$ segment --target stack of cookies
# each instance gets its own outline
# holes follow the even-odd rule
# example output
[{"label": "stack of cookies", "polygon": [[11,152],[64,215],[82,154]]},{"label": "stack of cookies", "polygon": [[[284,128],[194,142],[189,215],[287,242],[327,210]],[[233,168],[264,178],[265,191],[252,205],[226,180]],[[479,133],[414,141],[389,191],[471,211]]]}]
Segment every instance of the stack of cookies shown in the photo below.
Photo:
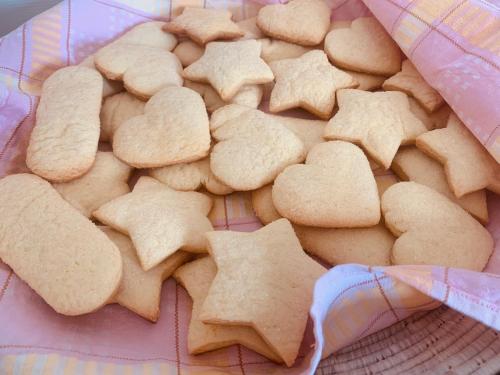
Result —
[{"label": "stack of cookies", "polygon": [[[410,264],[438,265],[482,271],[493,250],[493,238],[483,226],[488,220],[486,189],[500,194],[500,167],[420,74],[377,21],[369,17],[330,24],[330,9],[323,0],[292,0],[286,4],[263,6],[256,17],[235,23],[229,10],[187,8],[171,22],[149,22],[137,26],[78,65],[60,69],[45,80],[25,163],[34,174],[11,175],[0,180],[0,258],[60,314],[75,315],[89,313],[109,303],[117,303],[154,322],[158,319],[162,281],[173,275],[194,300],[188,336],[188,352],[197,354],[239,343],[277,362],[293,366],[304,334],[315,281],[331,266],[348,262],[379,266]],[[252,233],[215,231],[208,217],[212,207],[212,195],[227,195],[235,191],[251,191],[255,213],[265,226]]]}]

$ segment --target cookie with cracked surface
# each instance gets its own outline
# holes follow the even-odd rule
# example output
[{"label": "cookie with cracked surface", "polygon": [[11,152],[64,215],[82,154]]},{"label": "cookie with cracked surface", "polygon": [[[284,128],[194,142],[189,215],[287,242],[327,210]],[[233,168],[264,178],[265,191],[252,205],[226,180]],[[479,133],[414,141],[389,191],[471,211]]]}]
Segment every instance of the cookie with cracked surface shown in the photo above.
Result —
[{"label": "cookie with cracked surface", "polygon": [[372,92],[350,89],[345,89],[337,92],[337,98],[339,110],[326,126],[324,136],[328,139],[338,139],[353,142],[361,145],[368,154],[379,164],[388,169],[400,145],[414,143],[417,136],[427,131],[425,125],[411,112],[407,96],[403,93],[394,91],[388,92]]},{"label": "cookie with cracked surface", "polygon": [[203,194],[195,192],[182,192],[173,190],[151,177],[143,176],[138,180],[132,192],[117,198],[105,204],[92,213],[99,221],[125,234],[129,235],[136,249],[142,269],[148,271],[162,262],[181,248],[185,251],[196,253],[206,253],[206,240],[203,234],[214,229],[207,217],[213,203],[210,198]]},{"label": "cookie with cracked surface", "polygon": [[102,77],[96,70],[78,66],[70,66],[58,70],[43,82],[40,101],[37,108],[35,125],[31,134],[26,156],[26,164],[32,172],[48,180],[59,182],[66,181],[79,177],[88,171],[94,162],[98,144],[100,128],[99,113],[101,106],[103,83]]},{"label": "cookie with cracked surface", "polygon": [[336,90],[355,87],[359,84],[349,75],[331,65],[325,53],[319,50],[314,50],[294,59],[288,59],[272,62],[270,66],[275,76],[275,85],[271,93],[269,108],[271,112],[280,112],[289,109],[299,107],[304,109],[323,119],[330,119],[334,107]]}]

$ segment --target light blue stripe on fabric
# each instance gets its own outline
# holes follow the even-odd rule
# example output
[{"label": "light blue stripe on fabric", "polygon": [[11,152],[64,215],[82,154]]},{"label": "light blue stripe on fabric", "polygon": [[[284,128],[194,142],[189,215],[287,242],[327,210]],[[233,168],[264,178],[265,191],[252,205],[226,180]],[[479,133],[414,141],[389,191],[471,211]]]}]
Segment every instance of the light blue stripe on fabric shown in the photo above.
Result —
[{"label": "light blue stripe on fabric", "polygon": [[12,374],[15,375],[21,375],[22,373],[23,366],[26,359],[26,355],[22,354],[20,355],[16,355],[15,360],[13,365]]},{"label": "light blue stripe on fabric", "polygon": [[64,374],[64,370],[67,362],[67,358],[66,357],[62,357],[60,356],[57,364],[53,372],[54,375],[62,375]]},{"label": "light blue stripe on fabric", "polygon": [[30,372],[34,375],[37,375],[42,374],[44,368],[47,360],[47,355],[38,355],[37,354],[36,359],[33,365],[32,372]]}]

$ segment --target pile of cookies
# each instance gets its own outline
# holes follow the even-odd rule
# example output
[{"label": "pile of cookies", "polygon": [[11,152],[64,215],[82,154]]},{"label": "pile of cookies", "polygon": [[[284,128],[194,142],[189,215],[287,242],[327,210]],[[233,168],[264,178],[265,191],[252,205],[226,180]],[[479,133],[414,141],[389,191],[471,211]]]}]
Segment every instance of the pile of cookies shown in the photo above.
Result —
[{"label": "pile of cookies", "polygon": [[[137,26],[77,65],[58,70],[45,81],[25,161],[33,174],[10,175],[0,180],[0,258],[60,314],[75,315],[89,313],[109,303],[117,303],[152,321],[158,320],[162,282],[172,274],[186,289],[194,301],[188,339],[189,353],[197,354],[239,343],[277,362],[293,366],[304,334],[315,281],[333,264],[358,263],[370,265],[433,264],[482,271],[493,250],[493,238],[483,226],[488,220],[486,189],[500,194],[500,167],[423,78],[377,21],[369,17],[330,24],[330,9],[323,0],[292,0],[288,3],[264,6],[255,17],[235,23],[227,10],[188,8],[170,22],[149,22]],[[215,231],[208,217],[212,204],[212,194],[223,195],[236,191],[251,191],[254,211],[265,226],[252,233]]]}]

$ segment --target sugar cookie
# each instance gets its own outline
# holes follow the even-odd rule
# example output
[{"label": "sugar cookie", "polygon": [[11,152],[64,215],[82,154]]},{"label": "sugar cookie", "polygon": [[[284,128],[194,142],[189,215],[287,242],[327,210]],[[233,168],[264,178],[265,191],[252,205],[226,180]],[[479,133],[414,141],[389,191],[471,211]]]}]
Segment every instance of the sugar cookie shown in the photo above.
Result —
[{"label": "sugar cookie", "polygon": [[189,260],[192,254],[182,251],[178,251],[171,255],[158,265],[148,271],[144,271],[141,267],[133,244],[128,237],[108,227],[99,227],[115,245],[119,249],[123,263],[123,276],[118,293],[113,297],[113,301],[141,316],[153,322],[158,320],[160,312],[160,297],[163,281],[172,275],[175,270],[184,263]]},{"label": "sugar cookie", "polygon": [[397,238],[392,251],[392,260],[394,264],[433,265],[469,269],[475,271],[483,271],[493,250],[494,243],[490,233],[458,205],[436,191],[426,186],[413,182],[401,182],[390,187],[382,196],[381,205],[386,224]]},{"label": "sugar cookie", "polygon": [[454,113],[449,118],[447,127],[443,129],[437,129],[422,135],[417,138],[417,147],[430,156],[443,164],[447,179],[450,186],[456,197],[461,197],[472,192],[486,188],[500,195],[500,165],[495,160],[475,137],[458,118]]},{"label": "sugar cookie", "polygon": [[249,84],[259,84],[273,81],[274,76],[271,70],[264,61],[260,58],[261,48],[261,44],[255,40],[244,40],[235,42],[214,42],[207,44],[203,56],[198,60],[186,68],[183,73],[184,77],[190,80],[200,82],[210,83],[224,101],[228,101],[240,90],[242,86]]},{"label": "sugar cookie", "polygon": [[379,197],[374,177],[366,157],[358,147],[350,143],[339,141],[319,143],[308,153],[305,165],[291,165],[278,175],[274,183],[272,194],[273,201],[277,211],[283,216],[297,224],[330,228],[348,227],[346,228],[371,226],[378,223],[380,219]]},{"label": "sugar cookie", "polygon": [[150,177],[142,176],[136,184],[132,192],[117,198],[105,204],[92,213],[98,220],[129,236],[137,250],[137,254],[142,268],[146,271],[156,266],[180,249],[194,253],[206,252],[206,242],[204,233],[212,230],[212,225],[206,217],[212,206],[211,199],[201,193],[191,192],[181,192],[170,189],[165,185]]},{"label": "sugar cookie", "polygon": [[402,70],[385,81],[382,88],[387,91],[392,90],[397,90],[402,91],[415,98],[424,109],[429,113],[434,111],[444,104],[444,100],[438,92],[427,83],[419,73],[415,67],[408,59],[402,62]]},{"label": "sugar cookie", "polygon": [[204,52],[204,48],[193,42],[189,40],[187,40],[179,43],[173,51],[173,53],[177,56],[183,67],[189,66],[196,61],[202,56]]},{"label": "sugar cookie", "polygon": [[257,108],[262,100],[263,92],[262,85],[245,85],[227,102],[223,101],[216,91],[208,84],[207,84],[185,80],[184,86],[189,88],[199,93],[202,97],[205,103],[208,112],[210,113],[227,104],[233,103],[253,108]]},{"label": "sugar cookie", "polygon": [[198,44],[202,45],[214,40],[223,39],[233,39],[244,36],[244,32],[231,20],[232,15],[230,11],[224,9],[204,8],[199,8],[185,7],[181,15],[175,18],[170,22],[166,23],[163,28],[166,31],[176,34],[186,35]]},{"label": "sugar cookie", "polygon": [[108,141],[112,140],[113,134],[120,125],[129,119],[144,113],[145,102],[126,92],[122,92],[115,95],[105,98],[103,102],[100,115],[101,127],[100,141]]},{"label": "sugar cookie", "polygon": [[200,354],[205,352],[222,348],[237,344],[245,346],[259,353],[276,362],[282,362],[281,358],[271,350],[253,328],[246,326],[231,326],[208,324],[203,323],[199,318],[202,306],[206,298],[214,278],[217,272],[217,268],[213,260],[209,257],[203,257],[187,264],[177,269],[174,275],[177,281],[183,285],[193,300],[193,307],[188,331],[187,342],[189,354]]},{"label": "sugar cookie", "polygon": [[167,87],[156,94],[145,104],[144,115],[135,116],[120,125],[113,135],[113,151],[116,156],[128,164],[138,168],[145,168],[156,167],[197,160],[207,155],[210,147],[210,138],[208,116],[203,101],[198,93],[190,89],[182,87]]},{"label": "sugar cookie", "polygon": [[[96,226],[60,197],[48,182],[34,175],[28,174],[9,175],[0,180],[0,258],[56,311],[65,315],[78,315],[92,312],[109,302],[118,289],[122,275],[122,264],[120,254],[116,247]],[[102,96],[100,88],[96,93],[97,98]]]},{"label": "sugar cookie", "polygon": [[[247,325],[253,327],[277,354],[283,359],[287,366],[293,365],[298,353],[306,325],[311,302],[314,283],[326,270],[304,253],[290,223],[285,219],[281,219],[251,233],[245,233],[228,231],[207,233],[209,252],[216,264],[218,270],[201,309],[200,319],[205,323],[216,324],[232,324]],[[279,284],[272,280],[280,280]]]},{"label": "sugar cookie", "polygon": [[488,215],[486,197],[486,193],[484,189],[473,192],[465,195],[460,198],[456,198],[450,188],[446,179],[446,175],[442,166],[439,162],[431,158],[415,147],[406,147],[398,151],[393,161],[391,168],[402,180],[413,181],[431,188],[444,195],[452,201],[458,204],[482,223],[487,223],[488,219]]},{"label": "sugar cookie", "polygon": [[389,168],[393,158],[401,144],[413,143],[417,136],[427,131],[425,126],[410,110],[407,96],[400,92],[368,92],[359,90],[347,89],[338,91],[337,96],[339,110],[326,126],[324,136],[328,139],[338,139],[353,142],[361,145],[365,150],[376,162],[384,167]]},{"label": "sugar cookie", "polygon": [[[212,127],[212,136],[217,142],[213,148],[210,157],[210,166],[213,173],[219,180],[233,189],[243,191],[256,189],[270,182],[287,166],[301,161],[305,153],[304,145],[300,139],[291,131],[278,121],[258,110],[245,111],[239,115],[224,122],[216,128]],[[224,110],[225,106],[219,110]]]},{"label": "sugar cookie", "polygon": [[210,169],[210,161],[209,157],[190,163],[184,163],[158,168],[154,168],[149,171],[150,175],[175,190],[188,191],[192,191],[197,190],[203,186],[211,193],[219,195],[225,195],[234,191],[231,188],[219,181],[213,174]]},{"label": "sugar cookie", "polygon": [[130,192],[127,182],[133,169],[114,156],[112,152],[107,152],[97,151],[96,158],[94,164],[88,172],[79,178],[66,182],[53,184],[54,188],[59,192],[64,199],[86,216],[90,217],[92,212],[108,201]]},{"label": "sugar cookie", "polygon": [[272,4],[262,7],[259,11],[257,18],[257,25],[265,34],[278,39],[307,46],[319,44],[324,38],[330,25],[330,16],[331,10],[325,1],[321,0],[291,0],[285,4]]},{"label": "sugar cookie", "polygon": [[327,34],[324,44],[325,51],[330,59],[336,66],[350,70],[379,75],[391,75],[397,73],[401,67],[401,51],[397,45],[379,22],[374,17],[365,17],[355,19],[348,28],[338,28],[331,31]]},{"label": "sugar cookie", "polygon": [[335,93],[339,89],[356,87],[358,83],[349,75],[331,65],[325,53],[319,50],[313,50],[297,58],[272,62],[270,66],[275,76],[276,83],[271,94],[269,108],[271,112],[280,112],[289,109],[299,107],[308,111],[323,119],[330,119],[335,103]]},{"label": "sugar cookie", "polygon": [[36,122],[31,134],[27,150],[26,163],[29,169],[34,173],[46,179],[59,182],[71,180],[82,175],[90,169],[94,161],[98,144],[100,128],[99,113],[101,106],[103,79],[97,71],[85,67],[75,66],[70,66],[58,70],[44,81],[40,100],[37,108]]}]

